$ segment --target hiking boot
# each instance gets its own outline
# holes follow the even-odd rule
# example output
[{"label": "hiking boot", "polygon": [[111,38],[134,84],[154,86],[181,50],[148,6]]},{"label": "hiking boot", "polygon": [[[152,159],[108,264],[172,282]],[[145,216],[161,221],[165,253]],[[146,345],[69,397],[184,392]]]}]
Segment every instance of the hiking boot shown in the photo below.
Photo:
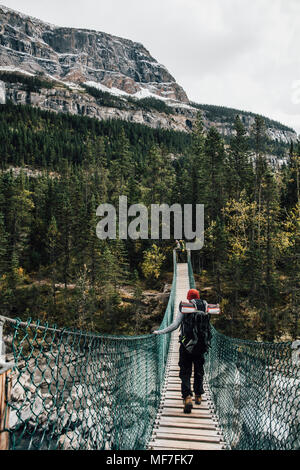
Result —
[{"label": "hiking boot", "polygon": [[192,398],[191,396],[187,396],[183,401],[184,407],[184,413],[191,413],[191,411],[193,407]]},{"label": "hiking boot", "polygon": [[196,405],[200,405],[201,403],[202,398],[201,395],[195,395],[195,403]]}]

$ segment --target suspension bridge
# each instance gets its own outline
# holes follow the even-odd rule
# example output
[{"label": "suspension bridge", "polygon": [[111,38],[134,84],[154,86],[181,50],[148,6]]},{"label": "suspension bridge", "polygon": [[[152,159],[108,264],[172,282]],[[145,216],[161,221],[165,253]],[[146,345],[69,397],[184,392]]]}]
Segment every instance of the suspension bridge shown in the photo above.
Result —
[{"label": "suspension bridge", "polygon": [[[191,416],[183,414],[180,390],[178,359],[178,330],[168,335],[118,336],[71,331],[44,324],[1,317],[0,330],[0,449],[29,449],[52,450],[57,449],[116,450],[185,449],[294,450],[300,448],[299,341],[280,343],[261,343],[226,337],[212,328],[212,340],[205,364],[205,392],[201,406],[194,406]],[[190,256],[187,263],[177,264],[175,255],[172,287],[167,308],[160,328],[164,328],[171,323],[180,300],[185,298],[187,290],[195,286]],[[6,354],[2,351],[1,338],[5,338]]]},{"label": "suspension bridge", "polygon": [[[179,328],[171,333],[171,339],[168,359],[166,367],[165,380],[159,410],[153,432],[152,439],[149,445],[149,449],[158,450],[173,450],[182,449],[205,450],[220,450],[225,447],[221,442],[221,433],[211,407],[209,391],[205,383],[206,393],[202,398],[202,402],[200,406],[194,406],[193,413],[189,415],[183,414],[183,403],[181,397],[181,381],[179,377],[179,368],[178,364],[179,358],[178,346],[179,338]],[[179,305],[180,301],[186,300],[186,294],[190,287],[188,272],[188,265],[185,263],[179,263],[177,267],[176,289],[175,302],[175,308]]]}]

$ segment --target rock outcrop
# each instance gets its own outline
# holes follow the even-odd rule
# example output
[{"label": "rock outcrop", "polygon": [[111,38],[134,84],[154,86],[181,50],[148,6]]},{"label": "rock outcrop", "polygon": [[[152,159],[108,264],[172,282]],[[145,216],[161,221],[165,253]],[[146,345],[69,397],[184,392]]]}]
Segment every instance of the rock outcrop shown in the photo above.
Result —
[{"label": "rock outcrop", "polygon": [[[0,104],[4,104],[8,100],[15,104],[35,106],[47,111],[69,113],[75,115],[87,116],[101,120],[114,119],[119,119],[141,124],[154,128],[158,128],[177,131],[190,132],[197,116],[198,110],[190,106],[183,106],[179,103],[175,104],[172,107],[174,114],[168,114],[154,110],[149,110],[139,109],[125,99],[122,103],[122,109],[111,106],[103,106],[100,100],[92,96],[83,89],[73,89],[58,85],[52,88],[42,88],[37,92],[29,91],[22,84],[14,83],[5,83],[0,80]],[[278,129],[275,127],[269,127],[266,132],[267,136],[272,140],[277,140],[286,144],[297,141],[297,134],[293,131]],[[213,126],[224,136],[229,136],[233,134],[233,123],[220,119],[220,121],[210,121],[204,110],[203,115],[203,122],[206,130]],[[245,114],[240,115],[249,134],[251,127],[254,123],[254,118]]]},{"label": "rock outcrop", "polygon": [[173,114],[167,114],[156,111],[148,111],[141,109],[137,109],[130,103],[124,101],[124,109],[119,109],[115,107],[102,106],[97,99],[85,92],[68,89],[63,87],[59,87],[48,89],[42,89],[38,92],[29,92],[23,85],[6,83],[0,81],[0,103],[1,101],[1,90],[5,90],[2,97],[4,102],[8,100],[16,104],[36,106],[43,110],[67,113],[84,116],[93,117],[100,120],[115,119],[120,119],[128,121],[147,125],[153,128],[160,128],[184,131],[187,132],[190,130],[190,120],[195,120],[197,112],[193,109],[185,109],[180,112]]},{"label": "rock outcrop", "polygon": [[6,90],[5,83],[1,81],[0,82],[0,104],[5,104],[6,102]]}]

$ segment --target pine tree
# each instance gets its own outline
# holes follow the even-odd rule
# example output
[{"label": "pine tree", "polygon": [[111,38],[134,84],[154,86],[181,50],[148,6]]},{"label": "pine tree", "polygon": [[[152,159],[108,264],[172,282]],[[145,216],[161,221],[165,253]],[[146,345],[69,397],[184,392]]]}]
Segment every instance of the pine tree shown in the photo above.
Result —
[{"label": "pine tree", "polygon": [[85,263],[88,267],[88,269],[91,281],[91,284],[94,288],[97,279],[99,276],[99,269],[101,262],[101,247],[103,243],[97,238],[96,231],[97,222],[96,211],[96,206],[97,206],[94,195],[92,195],[89,205],[89,210],[87,216],[86,224],[86,228],[85,251],[84,249],[85,257]]},{"label": "pine tree", "polygon": [[293,208],[296,204],[300,202],[300,142],[295,148],[292,144],[291,147],[287,167],[282,170],[282,173],[284,184],[281,197],[283,205],[289,209]]},{"label": "pine tree", "polygon": [[230,145],[230,149],[228,153],[228,195],[230,199],[240,200],[241,191],[246,189],[247,193],[248,193],[251,187],[251,183],[253,183],[252,174],[252,168],[250,162],[248,139],[246,135],[246,130],[241,121],[239,116],[236,116],[234,127],[236,134],[231,140]]},{"label": "pine tree", "polygon": [[8,235],[5,228],[4,222],[4,218],[2,213],[0,213],[0,277],[8,271]]},{"label": "pine tree", "polygon": [[276,267],[275,263],[276,257],[275,248],[273,240],[277,238],[277,233],[279,229],[278,224],[278,219],[279,211],[277,186],[273,174],[268,170],[264,177],[264,180],[262,188],[262,198],[264,222],[265,223],[264,232],[264,251],[263,264],[261,267],[264,273],[264,305],[263,310],[266,321],[266,336],[268,340],[274,340],[275,332],[275,319],[273,314],[272,316],[272,307],[275,303],[275,299],[279,290],[279,286],[276,283]]},{"label": "pine tree", "polygon": [[245,269],[245,264],[250,248],[250,234],[253,210],[253,203],[248,202],[244,191],[243,193],[242,191],[240,200],[231,199],[226,205],[223,212],[224,212],[225,222],[227,236],[226,250],[228,254],[228,262],[226,263],[226,267],[228,279],[232,282],[233,301],[231,303],[233,310],[238,311],[240,307],[240,293],[246,287],[248,275]]},{"label": "pine tree", "polygon": [[113,333],[116,329],[116,325],[118,320],[117,315],[120,299],[118,288],[123,278],[120,279],[120,275],[118,269],[118,259],[106,245],[102,254],[98,280],[101,294],[102,308],[103,313],[107,324],[110,325],[110,329]]},{"label": "pine tree", "polygon": [[152,146],[148,154],[146,162],[147,172],[143,178],[143,183],[144,189],[142,193],[144,199],[147,205],[154,204],[160,204],[164,203],[168,204],[172,195],[173,190],[173,186],[175,182],[175,173],[169,156],[163,155],[162,150],[157,146]]},{"label": "pine tree", "polygon": [[88,270],[86,265],[84,265],[82,270],[79,273],[78,277],[76,281],[76,286],[74,292],[74,309],[76,313],[76,327],[79,329],[87,329],[93,326],[93,317],[95,313],[97,303],[95,293],[91,285]]},{"label": "pine tree", "polygon": [[225,182],[224,178],[225,162],[225,154],[224,143],[218,131],[213,127],[211,127],[207,135],[205,142],[205,148],[206,166],[203,171],[205,177],[203,180],[205,183],[202,188],[205,195],[205,212],[209,222],[215,221],[217,217],[222,218],[222,213],[221,211],[225,203],[225,195],[224,190]]},{"label": "pine tree", "polygon": [[205,203],[204,194],[206,186],[206,182],[207,174],[205,170],[206,165],[205,162],[205,155],[204,151],[205,143],[205,138],[202,114],[198,113],[196,121],[193,129],[192,138],[192,142],[187,159],[185,167],[186,169],[182,177],[184,179],[183,190],[188,200],[187,202],[193,205],[193,221],[195,225],[196,213],[196,204]]},{"label": "pine tree", "polygon": [[122,128],[117,144],[114,154],[113,159],[110,165],[110,173],[111,177],[110,182],[110,200],[114,203],[118,202],[118,199],[120,195],[128,196],[128,187],[127,182],[129,178],[134,172],[134,167],[132,155],[128,138],[126,137],[124,129]]},{"label": "pine tree", "polygon": [[24,175],[22,172],[19,178],[18,178],[14,187],[10,203],[10,210],[8,215],[9,219],[11,239],[10,244],[12,253],[14,253],[15,258],[20,261],[27,262],[25,254],[28,254],[28,240],[32,219],[32,212],[34,208],[34,204],[32,198],[32,192],[26,189],[26,180]]},{"label": "pine tree", "polygon": [[52,298],[52,307],[55,314],[56,310],[56,285],[57,269],[56,265],[57,261],[57,250],[59,235],[58,231],[55,217],[53,216],[51,220],[47,234],[47,249],[49,257],[50,265],[50,276],[51,280]]},{"label": "pine tree", "polygon": [[141,303],[141,299],[143,292],[142,284],[139,278],[139,276],[137,270],[134,270],[132,282],[133,282],[134,290],[134,297],[133,310],[135,325],[134,329],[135,335],[141,334],[141,330],[142,316],[140,307]]},{"label": "pine tree", "polygon": [[253,126],[253,135],[255,142],[255,159],[254,161],[255,175],[253,199],[255,203],[253,207],[252,229],[250,247],[248,261],[249,273],[251,276],[251,295],[252,299],[259,297],[259,291],[262,284],[262,271],[263,257],[261,244],[262,244],[261,234],[263,217],[262,214],[262,188],[263,178],[266,172],[267,165],[264,153],[265,131],[265,125],[264,121],[260,116],[256,116],[254,125]]},{"label": "pine tree", "polygon": [[61,253],[60,257],[61,275],[66,289],[70,278],[71,258],[71,243],[72,221],[72,209],[69,197],[68,190],[68,185],[63,190],[61,197],[59,212],[58,214],[59,218],[59,226],[58,224],[60,235],[59,248],[59,252]]}]

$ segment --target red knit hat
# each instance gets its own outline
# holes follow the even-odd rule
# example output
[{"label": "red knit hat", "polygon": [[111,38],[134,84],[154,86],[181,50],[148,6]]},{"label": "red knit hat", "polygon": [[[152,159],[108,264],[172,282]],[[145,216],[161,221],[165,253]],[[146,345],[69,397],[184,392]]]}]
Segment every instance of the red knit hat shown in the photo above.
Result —
[{"label": "red knit hat", "polygon": [[200,297],[200,296],[199,292],[195,289],[190,289],[187,294],[187,299],[190,300],[195,299],[199,299]]}]

